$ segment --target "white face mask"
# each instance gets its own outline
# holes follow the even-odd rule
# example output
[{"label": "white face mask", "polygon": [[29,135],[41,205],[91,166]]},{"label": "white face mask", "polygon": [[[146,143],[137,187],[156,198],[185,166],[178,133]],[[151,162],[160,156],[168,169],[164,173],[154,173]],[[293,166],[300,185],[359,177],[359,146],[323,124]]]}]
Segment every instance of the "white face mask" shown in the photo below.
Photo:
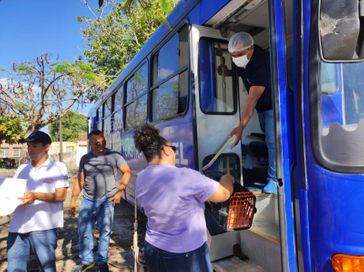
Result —
[{"label": "white face mask", "polygon": [[247,67],[246,66],[249,62],[249,60],[246,55],[242,55],[244,56],[236,57],[232,57],[232,61],[234,62],[236,66],[243,68]]}]

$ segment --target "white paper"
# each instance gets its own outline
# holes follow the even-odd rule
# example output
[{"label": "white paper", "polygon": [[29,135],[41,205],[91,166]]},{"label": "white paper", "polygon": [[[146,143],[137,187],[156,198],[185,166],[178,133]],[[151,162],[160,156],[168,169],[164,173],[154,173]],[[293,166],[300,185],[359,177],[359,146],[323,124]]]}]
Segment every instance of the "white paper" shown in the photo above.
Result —
[{"label": "white paper", "polygon": [[27,182],[25,179],[5,178],[1,178],[0,176],[0,216],[4,216],[10,214],[15,210],[17,206],[23,202],[23,200],[19,199],[19,198],[23,197],[25,192]]}]

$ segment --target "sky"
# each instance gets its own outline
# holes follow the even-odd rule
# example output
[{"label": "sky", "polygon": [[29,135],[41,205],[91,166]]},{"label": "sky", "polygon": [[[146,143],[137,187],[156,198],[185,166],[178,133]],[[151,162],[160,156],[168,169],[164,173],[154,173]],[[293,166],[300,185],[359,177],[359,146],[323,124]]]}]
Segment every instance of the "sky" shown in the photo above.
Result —
[{"label": "sky", "polygon": [[[88,10],[81,0],[0,0],[0,68],[9,69],[13,63],[18,63],[28,60],[32,60],[41,54],[47,52],[54,56],[58,56],[60,60],[66,59],[72,61],[82,54],[86,46],[86,42],[82,37],[81,29],[85,26],[77,20],[77,16],[82,15],[91,16]],[[89,2],[95,2],[98,0],[89,0]]]},{"label": "sky", "polygon": [[[83,51],[86,47],[86,42],[83,38],[81,32],[85,25],[77,21],[77,17],[81,15],[91,16],[90,12],[81,0],[0,0],[0,68],[7,70],[11,68],[13,63],[20,63],[24,61],[31,61],[43,53],[49,53],[54,61],[57,56],[60,60],[66,60],[73,61],[83,54]],[[97,6],[97,0],[88,0],[91,6]],[[88,111],[88,107],[82,107],[81,110],[85,115]],[[6,72],[0,72],[0,79],[6,76]]]}]

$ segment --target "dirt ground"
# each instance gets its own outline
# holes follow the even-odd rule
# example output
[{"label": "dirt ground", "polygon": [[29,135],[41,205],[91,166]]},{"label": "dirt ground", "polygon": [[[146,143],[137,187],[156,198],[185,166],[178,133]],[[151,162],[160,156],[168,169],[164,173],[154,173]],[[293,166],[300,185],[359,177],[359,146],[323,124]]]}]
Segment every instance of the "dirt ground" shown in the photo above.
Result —
[{"label": "dirt ground", "polygon": [[[133,271],[134,260],[131,248],[133,237],[134,209],[129,203],[123,201],[115,207],[114,220],[109,250],[109,265],[110,271]],[[70,272],[78,260],[78,238],[77,229],[78,225],[77,218],[70,218],[67,213],[68,204],[70,199],[71,189],[69,189],[67,199],[64,204],[65,208],[64,219],[64,228],[59,230],[58,245],[56,251],[56,260],[57,272]],[[0,271],[6,271],[7,264],[6,249],[6,242],[8,234],[8,224],[11,217],[8,216],[4,217],[0,217]],[[138,214],[139,224],[139,239],[143,240],[146,221],[143,215]],[[38,271],[36,260],[33,256],[28,266],[28,271]],[[8,170],[0,169],[0,177],[12,177],[15,170]],[[70,171],[70,188],[72,188],[72,183],[75,178],[76,171]]]}]

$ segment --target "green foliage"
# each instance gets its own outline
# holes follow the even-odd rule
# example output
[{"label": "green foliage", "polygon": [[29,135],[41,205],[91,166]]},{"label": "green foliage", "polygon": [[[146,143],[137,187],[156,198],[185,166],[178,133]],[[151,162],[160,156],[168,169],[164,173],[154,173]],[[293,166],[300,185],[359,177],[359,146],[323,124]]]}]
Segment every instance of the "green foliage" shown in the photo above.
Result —
[{"label": "green foliage", "polygon": [[102,74],[95,74],[92,63],[86,63],[79,60],[72,63],[69,61],[59,61],[53,62],[48,54],[44,54],[31,61],[26,62],[19,64],[14,64],[8,75],[0,84],[0,104],[4,106],[7,110],[22,118],[26,124],[28,132],[41,128],[57,120],[59,115],[63,115],[78,105],[92,102],[94,99],[100,95],[100,90],[105,89],[105,76]]},{"label": "green foliage", "polygon": [[2,142],[4,142],[10,144],[17,142],[20,138],[24,136],[24,133],[25,125],[22,119],[14,114],[3,114],[5,115],[0,115],[0,146]]},{"label": "green foliage", "polygon": [[[165,21],[166,15],[172,9],[172,5],[175,5],[175,1],[167,0],[162,0],[158,1],[152,0],[130,0],[128,1],[111,2],[111,10],[105,17],[92,19],[85,17],[79,17],[78,20],[84,22],[87,28],[83,30],[83,35],[88,41],[89,48],[84,53],[89,62],[95,66],[97,72],[106,75],[107,86],[109,86],[140,49],[155,30]],[[100,14],[103,10],[99,10]]]},{"label": "green foliage", "polygon": [[[85,62],[77,61],[73,64],[66,60],[62,62],[51,63],[52,70],[51,68],[48,72],[48,74],[61,74],[70,76],[78,79],[82,81],[82,85],[87,86],[91,86],[93,87],[88,89],[84,96],[91,102],[100,94],[99,90],[102,90],[106,88],[106,82],[104,74],[95,74],[93,64]],[[80,83],[76,85],[81,86]]]},{"label": "green foliage", "polygon": [[20,74],[24,74],[24,75],[32,73],[35,69],[36,68],[32,65],[27,63],[22,65],[16,66],[14,66],[14,71],[16,71],[20,73]]},{"label": "green foliage", "polygon": [[[62,137],[63,141],[76,141],[81,133],[83,133],[87,131],[87,117],[83,115],[76,112],[67,112],[62,118]],[[57,119],[56,121],[51,124],[50,124],[49,128],[50,136],[51,134],[52,141],[58,141],[59,139],[59,123]]]},{"label": "green foliage", "polygon": [[[172,11],[173,7],[177,4],[179,0],[159,0],[154,2],[158,2],[161,8],[165,15],[167,15]],[[125,2],[127,7],[128,7],[127,13],[131,13],[131,9],[137,5],[139,5],[143,7],[143,8],[147,6],[151,2],[147,0],[126,0]]]},{"label": "green foliage", "polygon": [[165,14],[169,14],[172,10],[172,5],[170,0],[160,0],[160,4],[162,9],[165,13]]}]

